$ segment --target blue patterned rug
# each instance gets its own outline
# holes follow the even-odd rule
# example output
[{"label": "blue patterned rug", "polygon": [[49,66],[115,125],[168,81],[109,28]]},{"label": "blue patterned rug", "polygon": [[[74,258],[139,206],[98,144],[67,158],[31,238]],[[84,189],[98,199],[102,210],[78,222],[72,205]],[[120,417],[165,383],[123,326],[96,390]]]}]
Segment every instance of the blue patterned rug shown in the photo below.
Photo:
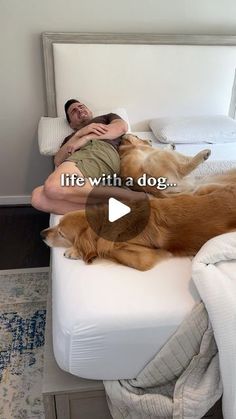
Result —
[{"label": "blue patterned rug", "polygon": [[48,272],[43,268],[33,269],[4,271],[0,271],[0,419],[43,419],[44,415],[42,395],[43,354],[46,313],[46,304],[48,284]]}]

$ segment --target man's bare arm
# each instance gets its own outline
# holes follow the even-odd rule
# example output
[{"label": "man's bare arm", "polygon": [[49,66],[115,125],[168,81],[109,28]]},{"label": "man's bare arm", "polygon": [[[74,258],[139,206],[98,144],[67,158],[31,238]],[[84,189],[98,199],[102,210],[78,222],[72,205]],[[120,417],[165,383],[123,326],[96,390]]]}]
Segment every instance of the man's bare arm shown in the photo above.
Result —
[{"label": "man's bare arm", "polygon": [[[98,139],[106,140],[112,140],[126,133],[128,129],[128,125],[127,122],[122,119],[115,119],[109,124],[105,126],[108,128],[107,132],[98,136]],[[93,138],[97,138],[95,137],[93,136]],[[91,137],[92,139],[92,134]]]},{"label": "man's bare arm", "polygon": [[70,140],[69,139],[68,143],[64,144],[59,150],[54,157],[54,162],[55,166],[59,166],[61,163],[65,161],[65,159],[69,157],[71,153],[68,148],[68,144]]},{"label": "man's bare arm", "polygon": [[86,136],[91,134],[99,136],[106,133],[108,130],[107,125],[99,123],[92,123],[87,126],[82,128],[75,132],[73,136],[62,146],[56,154],[54,158],[54,162],[57,167],[60,164],[72,153],[74,148],[73,149],[73,144],[79,144],[78,148],[77,149],[81,148],[86,143],[86,141],[81,139]]},{"label": "man's bare arm", "polygon": [[70,145],[74,143],[76,139],[79,139],[83,137],[88,136],[88,139],[100,139],[105,140],[103,139],[111,140],[116,138],[122,135],[127,132],[128,128],[127,122],[122,119],[115,119],[107,125],[98,123],[92,123],[81,129],[77,131],[69,141]]},{"label": "man's bare arm", "polygon": [[[63,162],[68,156],[85,145],[88,141],[92,139],[105,140],[111,140],[116,138],[126,133],[128,129],[128,126],[125,120],[119,119],[114,119],[111,123],[107,125],[101,124],[91,124],[83,128],[75,133],[67,143],[62,146],[55,156],[54,161],[55,165],[57,166]],[[93,125],[104,125],[107,129],[102,133],[101,129],[99,134],[94,132]],[[88,134],[81,136],[81,132],[85,131],[86,127]]]},{"label": "man's bare arm", "polygon": [[108,125],[101,123],[92,123],[76,131],[72,138],[74,139],[76,138],[78,139],[85,136],[86,135],[93,134],[100,135],[105,134],[108,130]]},{"label": "man's bare arm", "polygon": [[98,134],[91,133],[82,137],[77,140],[73,141],[69,144],[68,145],[68,150],[71,154],[72,153],[80,148],[85,145],[88,141],[92,139],[105,140],[112,140],[126,133],[128,129],[128,126],[125,120],[118,119],[114,120],[110,123],[111,124],[106,125],[107,129],[107,131],[105,134],[101,134],[97,135]]}]

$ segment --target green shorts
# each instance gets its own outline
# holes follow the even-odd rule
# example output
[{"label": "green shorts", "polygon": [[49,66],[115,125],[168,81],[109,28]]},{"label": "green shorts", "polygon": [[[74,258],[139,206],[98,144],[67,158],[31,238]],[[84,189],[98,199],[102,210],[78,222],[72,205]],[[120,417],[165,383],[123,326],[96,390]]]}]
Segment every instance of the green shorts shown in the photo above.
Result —
[{"label": "green shorts", "polygon": [[79,150],[75,152],[69,157],[64,161],[69,161],[74,162],[76,166],[81,172],[85,178],[91,177],[92,178],[96,177],[97,178],[103,175],[108,175],[119,174],[120,168],[120,159],[119,155],[117,151],[113,146],[109,144],[104,141],[98,140],[89,140],[88,143]]}]

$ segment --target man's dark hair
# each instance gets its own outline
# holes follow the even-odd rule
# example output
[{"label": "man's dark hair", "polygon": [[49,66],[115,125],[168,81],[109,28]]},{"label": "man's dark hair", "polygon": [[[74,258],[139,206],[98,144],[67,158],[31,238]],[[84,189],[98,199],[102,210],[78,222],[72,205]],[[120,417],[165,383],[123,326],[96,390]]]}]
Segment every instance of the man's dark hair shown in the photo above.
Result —
[{"label": "man's dark hair", "polygon": [[69,107],[70,107],[71,104],[79,102],[78,100],[74,99],[70,99],[65,103],[64,107],[66,116],[68,122],[70,123],[70,120],[67,112]]}]

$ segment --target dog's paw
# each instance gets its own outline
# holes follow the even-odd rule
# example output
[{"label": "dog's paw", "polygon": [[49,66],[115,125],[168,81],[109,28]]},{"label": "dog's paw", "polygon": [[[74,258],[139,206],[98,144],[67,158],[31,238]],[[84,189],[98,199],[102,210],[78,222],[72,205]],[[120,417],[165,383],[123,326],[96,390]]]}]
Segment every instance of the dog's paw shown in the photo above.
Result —
[{"label": "dog's paw", "polygon": [[172,150],[173,152],[176,148],[176,145],[173,143],[169,143],[171,144],[168,144],[166,148]]},{"label": "dog's paw", "polygon": [[206,160],[210,157],[211,153],[211,150],[210,149],[206,149],[201,152],[202,154],[203,159]]},{"label": "dog's paw", "polygon": [[79,259],[79,256],[77,252],[74,248],[69,248],[64,252],[64,256],[69,259]]}]

